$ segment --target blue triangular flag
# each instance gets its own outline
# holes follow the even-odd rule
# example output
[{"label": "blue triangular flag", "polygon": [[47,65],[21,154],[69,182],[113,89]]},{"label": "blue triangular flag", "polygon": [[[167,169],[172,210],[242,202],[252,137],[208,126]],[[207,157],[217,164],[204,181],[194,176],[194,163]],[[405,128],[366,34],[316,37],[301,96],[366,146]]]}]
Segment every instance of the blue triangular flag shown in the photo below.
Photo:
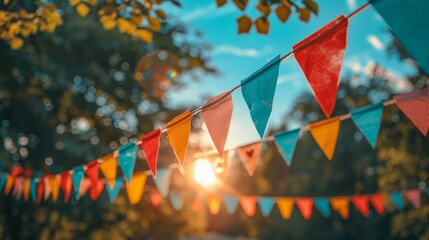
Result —
[{"label": "blue triangular flag", "polygon": [[250,114],[254,124],[261,138],[263,138],[264,133],[272,110],[272,105],[276,87],[279,69],[280,55],[274,58],[268,63],[260,69],[251,75],[247,78],[241,81],[242,94],[250,111]]},{"label": "blue triangular flag", "polygon": [[315,208],[317,208],[322,215],[326,218],[328,218],[331,216],[331,212],[330,203],[328,199],[326,198],[315,198],[314,201]]},{"label": "blue triangular flag", "polygon": [[226,210],[229,214],[234,214],[235,210],[236,211],[238,204],[239,203],[237,198],[233,196],[224,196],[223,198],[223,202],[225,206]]},{"label": "blue triangular flag", "polygon": [[351,111],[351,118],[373,148],[375,148],[379,131],[381,119],[383,111],[383,103],[374,104]]},{"label": "blue triangular flag", "polygon": [[119,165],[128,183],[131,181],[131,177],[134,169],[135,160],[136,156],[136,145],[133,141],[129,143],[120,147],[119,148],[119,155],[118,157],[119,161]]},{"label": "blue triangular flag", "polygon": [[116,178],[113,188],[111,188],[109,182],[106,182],[105,184],[105,188],[107,192],[109,198],[112,203],[115,201],[120,191],[122,186],[123,186],[123,182],[124,182],[122,178]]},{"label": "blue triangular flag", "polygon": [[404,203],[402,193],[400,192],[394,192],[389,195],[389,196],[392,202],[399,211],[403,211],[404,207]]},{"label": "blue triangular flag", "polygon": [[258,200],[259,205],[262,215],[266,217],[270,214],[275,203],[274,198],[270,197],[259,197]]},{"label": "blue triangular flag", "polygon": [[167,167],[168,168],[162,168],[158,169],[157,173],[157,177],[154,180],[155,183],[162,196],[165,197],[167,196],[170,188],[171,179],[171,175],[172,171],[171,169]]},{"label": "blue triangular flag", "polygon": [[37,184],[36,180],[38,179],[40,180],[42,175],[41,172],[37,171],[33,174],[33,175],[31,179],[30,180],[30,195],[33,202],[36,202],[37,200]]},{"label": "blue triangular flag", "polygon": [[0,190],[2,190],[4,186],[7,176],[7,173],[5,172],[0,171]]},{"label": "blue triangular flag", "polygon": [[172,193],[169,195],[171,203],[174,209],[177,211],[181,210],[183,203],[183,195],[180,193]]},{"label": "blue triangular flag", "polygon": [[75,196],[78,201],[80,198],[80,185],[82,180],[84,176],[84,169],[82,165],[73,168],[72,181],[75,191]]},{"label": "blue triangular flag", "polygon": [[300,131],[300,129],[294,129],[296,130],[287,131],[279,133],[274,135],[275,142],[280,152],[281,152],[287,166],[290,166],[292,159],[294,151],[298,138]]},{"label": "blue triangular flag", "polygon": [[391,31],[410,55],[414,58],[419,66],[429,75],[429,48],[426,46],[429,41],[429,22],[427,19],[427,9],[429,9],[429,1],[425,0],[410,0],[406,1],[400,0],[372,0],[371,3],[380,14],[389,26]]}]

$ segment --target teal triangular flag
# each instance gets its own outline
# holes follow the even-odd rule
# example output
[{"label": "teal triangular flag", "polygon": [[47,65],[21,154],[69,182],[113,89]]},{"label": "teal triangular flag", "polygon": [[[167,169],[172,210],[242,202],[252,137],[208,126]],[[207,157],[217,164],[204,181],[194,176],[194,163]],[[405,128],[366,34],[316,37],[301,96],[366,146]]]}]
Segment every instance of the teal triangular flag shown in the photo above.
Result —
[{"label": "teal triangular flag", "polygon": [[296,130],[287,131],[279,133],[274,135],[275,142],[284,159],[287,166],[290,166],[295,148],[298,138],[300,131],[300,129],[294,129]]},{"label": "teal triangular flag", "polygon": [[351,118],[373,148],[375,148],[379,131],[381,119],[383,111],[383,104],[381,103],[374,104],[351,111]]},{"label": "teal triangular flag", "polygon": [[315,206],[319,211],[325,218],[329,218],[331,215],[331,210],[329,200],[326,198],[315,198],[314,200],[314,204]]},{"label": "teal triangular flag", "polygon": [[36,177],[35,179],[34,177],[30,179],[30,195],[33,202],[36,202],[37,200],[37,186]]},{"label": "teal triangular flag", "polygon": [[223,202],[225,206],[226,210],[229,214],[234,214],[235,210],[236,211],[238,204],[239,203],[237,198],[233,196],[224,196],[223,198]]},{"label": "teal triangular flag", "polygon": [[270,214],[275,203],[274,198],[270,197],[259,197],[258,200],[259,205],[262,215],[266,217]]},{"label": "teal triangular flag", "polygon": [[392,202],[399,211],[403,211],[404,207],[404,203],[402,193],[400,192],[394,192],[389,195],[389,196]]},{"label": "teal triangular flag", "polygon": [[406,50],[417,63],[428,75],[429,73],[429,48],[426,46],[429,41],[429,22],[427,19],[427,11],[429,8],[429,1],[425,0],[372,0],[371,3],[380,14],[389,26],[392,33],[399,41]]},{"label": "teal triangular flag", "polygon": [[183,197],[181,193],[172,193],[169,195],[171,203],[174,209],[177,211],[181,210],[183,203]]},{"label": "teal triangular flag", "polygon": [[[425,192],[428,197],[429,197],[429,188],[426,188]],[[1,188],[0,187],[0,189],[1,189]]]},{"label": "teal triangular flag", "polygon": [[106,182],[105,184],[105,188],[106,190],[111,203],[113,203],[116,199],[120,191],[122,186],[123,186],[123,182],[124,182],[122,178],[116,178],[113,188],[111,188],[109,182]]},{"label": "teal triangular flag", "polygon": [[274,58],[268,63],[260,69],[251,75],[247,78],[241,81],[242,94],[250,111],[250,114],[254,124],[261,138],[263,138],[264,133],[272,110],[272,105],[276,87],[279,69],[280,55]]},{"label": "teal triangular flag", "polygon": [[119,165],[128,183],[131,181],[131,177],[134,169],[135,160],[136,156],[136,146],[134,142],[131,142],[127,144],[120,147],[119,148],[119,155],[118,157],[119,161]]},{"label": "teal triangular flag", "polygon": [[7,173],[3,172],[0,171],[0,190],[2,190],[5,184],[6,179],[7,177]]},{"label": "teal triangular flag", "polygon": [[167,197],[170,187],[171,179],[171,175],[172,171],[169,167],[165,168],[158,169],[157,174],[157,176],[154,180],[155,183],[159,191],[163,197]]},{"label": "teal triangular flag", "polygon": [[82,180],[84,176],[84,171],[83,166],[78,166],[74,168],[73,167],[72,181],[75,191],[75,196],[78,201],[80,198],[80,185]]}]

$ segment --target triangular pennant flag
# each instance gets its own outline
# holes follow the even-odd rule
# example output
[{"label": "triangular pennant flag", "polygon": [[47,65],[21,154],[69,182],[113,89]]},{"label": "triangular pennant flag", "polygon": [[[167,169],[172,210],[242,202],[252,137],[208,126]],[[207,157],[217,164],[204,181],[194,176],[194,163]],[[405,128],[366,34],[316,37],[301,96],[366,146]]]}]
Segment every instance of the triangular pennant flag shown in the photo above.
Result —
[{"label": "triangular pennant flag", "polygon": [[250,217],[254,216],[256,207],[256,198],[252,196],[241,196],[239,200],[241,206],[247,216]]},{"label": "triangular pennant flag", "polygon": [[347,40],[347,35],[348,21],[346,17],[342,15],[323,27],[293,47],[294,55],[304,74],[311,87],[316,99],[323,111],[326,117],[330,117],[334,108],[339,85],[339,81]]},{"label": "triangular pennant flag", "polygon": [[127,183],[130,183],[132,174],[134,169],[136,154],[136,146],[134,142],[131,142],[127,144],[120,147],[119,148],[119,152],[118,157],[119,161],[119,165],[127,181]]},{"label": "triangular pennant flag", "polygon": [[91,186],[91,182],[88,178],[84,178],[81,180],[80,187],[80,192],[79,192],[81,197],[83,197],[87,192],[90,188]]},{"label": "triangular pennant flag", "polygon": [[18,165],[14,165],[11,170],[10,172],[10,176],[11,175],[16,178],[17,177],[23,172],[23,168],[22,167]]},{"label": "triangular pennant flag", "polygon": [[80,189],[82,178],[83,180],[84,175],[84,171],[83,166],[79,166],[74,168],[73,167],[72,181],[74,188],[75,192],[75,196],[77,200],[79,200],[81,195],[80,196],[81,191]]},{"label": "triangular pennant flag", "polygon": [[102,163],[99,164],[99,168],[101,172],[102,172],[104,176],[111,188],[114,188],[115,183],[116,185],[117,167],[117,160],[114,153],[102,159]]},{"label": "triangular pennant flag", "polygon": [[383,104],[381,103],[374,104],[351,111],[351,118],[370,144],[372,148],[375,148],[379,131],[381,119],[383,111]]},{"label": "triangular pennant flag", "polygon": [[369,197],[370,201],[374,208],[380,216],[384,214],[384,202],[383,197],[379,194],[374,194]]},{"label": "triangular pennant flag", "polygon": [[[371,3],[380,14],[389,26],[391,31],[410,55],[414,58],[419,66],[429,75],[429,51],[427,48],[427,44],[429,41],[429,23],[427,20],[427,9],[429,9],[429,2],[424,0],[408,0],[405,5],[403,0],[391,0],[387,1],[377,0],[370,0]],[[398,18],[398,16],[404,16],[404,18]]]},{"label": "triangular pennant flag", "polygon": [[113,203],[116,199],[122,187],[124,182],[122,178],[118,178],[114,181],[114,185],[112,186],[111,187],[110,182],[104,183],[106,184],[105,188],[111,203]]},{"label": "triangular pennant flag", "polygon": [[281,198],[277,198],[276,201],[279,211],[283,219],[289,219],[293,211],[294,203],[294,198],[282,197]]},{"label": "triangular pennant flag", "polygon": [[16,199],[20,199],[21,196],[23,192],[23,178],[21,177],[17,177],[15,180],[12,195],[15,196]]},{"label": "triangular pennant flag", "polygon": [[364,216],[367,218],[370,212],[369,207],[369,197],[365,195],[356,195],[352,197],[352,201],[357,210]]},{"label": "triangular pennant flag", "polygon": [[97,200],[104,188],[104,181],[100,179],[95,182],[93,180],[89,180],[91,185],[90,190],[90,199],[93,201]]},{"label": "triangular pennant flag", "polygon": [[36,181],[36,178],[34,177],[30,179],[30,195],[33,202],[36,202],[37,200],[37,185],[38,185]]},{"label": "triangular pennant flag", "polygon": [[146,173],[142,172],[138,173],[137,173],[132,176],[131,181],[127,186],[126,184],[126,189],[129,201],[132,205],[139,203],[143,193],[147,177]]},{"label": "triangular pennant flag", "polygon": [[309,125],[309,130],[315,140],[325,155],[329,160],[332,160],[335,149],[338,136],[339,129],[340,123],[340,117],[336,117],[328,119],[318,122]]},{"label": "triangular pennant flag", "polygon": [[221,157],[223,154],[225,143],[227,138],[233,110],[233,103],[231,95],[228,91],[218,95],[207,102],[202,108],[202,115],[208,130],[214,144]]},{"label": "triangular pennant flag", "polygon": [[329,200],[326,198],[315,198],[314,200],[314,204],[315,208],[319,210],[319,211],[325,218],[329,218],[331,215],[331,210]]},{"label": "triangular pennant flag", "polygon": [[37,196],[36,203],[37,205],[40,204],[43,198],[44,192],[45,183],[43,178],[41,178],[40,177],[39,182],[37,186]]},{"label": "triangular pennant flag", "polygon": [[405,191],[405,194],[408,199],[413,206],[415,208],[419,208],[421,205],[420,195],[421,191],[418,189],[415,189],[411,190]]},{"label": "triangular pennant flag", "polygon": [[28,178],[24,178],[23,183],[23,192],[24,200],[27,201],[29,200],[30,194],[30,179]]},{"label": "triangular pennant flag", "polygon": [[262,215],[266,217],[270,215],[271,212],[275,202],[273,197],[259,197],[258,200],[259,205]]},{"label": "triangular pennant flag", "polygon": [[249,175],[253,176],[259,161],[261,150],[261,142],[257,142],[257,143],[252,144],[242,147],[239,148],[238,151],[239,156]]},{"label": "triangular pennant flag", "polygon": [[425,191],[426,195],[429,196],[429,188],[426,188]]},{"label": "triangular pennant flag", "polygon": [[151,190],[150,193],[150,199],[153,207],[157,208],[159,206],[163,199],[163,197],[159,191],[157,190]]},{"label": "triangular pennant flag", "polygon": [[429,127],[429,88],[422,89],[403,94],[393,96],[394,101],[399,108],[412,122],[419,130],[425,137],[428,133]]},{"label": "triangular pennant flag", "polygon": [[49,185],[51,192],[52,196],[52,200],[55,204],[57,202],[59,194],[59,186],[60,188],[59,176],[55,175],[53,175],[48,178]]},{"label": "triangular pennant flag", "polygon": [[155,178],[156,178],[157,168],[158,152],[159,154],[160,137],[161,131],[159,128],[145,135],[141,138],[141,147],[144,153],[146,160],[147,163],[154,177]]},{"label": "triangular pennant flag", "polygon": [[167,123],[168,138],[176,156],[180,164],[183,165],[185,160],[189,136],[191,128],[191,123],[192,117],[191,112],[188,110]]},{"label": "triangular pennant flag", "polygon": [[192,204],[191,209],[196,212],[200,210],[201,208],[201,203],[202,199],[199,194],[196,194],[196,195]]},{"label": "triangular pennant flag", "polygon": [[223,201],[226,211],[230,214],[234,214],[237,208],[238,204],[238,199],[236,197],[232,196],[225,196],[223,197]]},{"label": "triangular pennant flag", "polygon": [[167,197],[170,187],[171,182],[171,178],[172,170],[169,168],[163,168],[158,170],[157,177],[154,181],[159,191],[162,195],[163,197]]},{"label": "triangular pennant flag", "polygon": [[313,198],[304,197],[300,197],[296,199],[296,204],[302,215],[304,219],[308,220],[311,216],[312,215],[313,203]]},{"label": "triangular pennant flag", "polygon": [[404,206],[403,197],[401,192],[394,192],[389,195],[389,196],[391,200],[394,205],[399,211],[403,211],[404,210]]},{"label": "triangular pennant flag", "polygon": [[4,192],[5,194],[9,194],[12,189],[14,182],[15,178],[10,174],[6,177],[5,187],[4,188]]},{"label": "triangular pennant flag", "polygon": [[47,174],[45,174],[43,179],[44,185],[44,195],[43,197],[44,201],[47,201],[49,198],[51,194],[51,187],[49,181],[49,179],[51,175]]},{"label": "triangular pennant flag", "polygon": [[209,210],[212,215],[217,215],[219,213],[221,202],[221,200],[219,196],[210,196],[207,198],[207,202]]},{"label": "triangular pennant flag", "polygon": [[280,55],[279,55],[274,58],[268,63],[247,78],[241,81],[242,94],[250,111],[250,114],[254,124],[261,138],[263,138],[266,128],[272,109],[272,105],[277,83],[278,73],[279,71]]},{"label": "triangular pennant flag", "polygon": [[332,209],[333,209],[339,213],[343,219],[348,219],[349,217],[349,198],[347,197],[334,197],[331,199],[331,203]]},{"label": "triangular pennant flag", "polygon": [[176,192],[172,192],[169,196],[171,204],[172,204],[173,208],[177,211],[181,210],[183,203],[183,195],[180,193]]},{"label": "triangular pennant flag", "polygon": [[8,174],[4,172],[2,172],[0,170],[0,190],[2,190],[6,182],[6,180],[8,176]]},{"label": "triangular pennant flag", "polygon": [[[94,183],[98,182],[99,178],[98,163],[98,161],[97,160],[87,164],[86,168],[87,167],[85,172],[87,176],[92,183]],[[95,187],[95,184],[94,185]]]},{"label": "triangular pennant flag", "polygon": [[274,136],[275,143],[279,150],[281,152],[287,166],[290,166],[295,148],[299,136],[300,130],[301,129],[294,129],[296,130],[287,131],[276,134]]},{"label": "triangular pennant flag", "polygon": [[64,202],[68,202],[70,197],[72,185],[72,182],[70,174],[67,170],[66,172],[62,173],[61,176],[61,181],[60,185],[62,190],[64,194]]}]

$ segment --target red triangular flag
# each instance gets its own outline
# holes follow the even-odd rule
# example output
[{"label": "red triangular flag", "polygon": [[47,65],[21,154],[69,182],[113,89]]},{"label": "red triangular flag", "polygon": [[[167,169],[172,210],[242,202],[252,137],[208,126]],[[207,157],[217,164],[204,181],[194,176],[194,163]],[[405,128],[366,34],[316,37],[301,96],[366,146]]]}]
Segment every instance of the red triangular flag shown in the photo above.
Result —
[{"label": "red triangular flag", "polygon": [[143,151],[148,165],[155,179],[156,177],[157,163],[159,150],[161,130],[159,128],[145,135],[141,138],[141,147]]},{"label": "red triangular flag", "polygon": [[404,94],[393,96],[393,98],[396,104],[404,114],[408,117],[424,136],[426,136],[428,132],[429,128],[429,88],[422,89],[411,92]]},{"label": "red triangular flag", "polygon": [[313,198],[301,197],[296,199],[296,204],[302,215],[304,219],[308,220],[311,216],[312,215],[313,203]]},{"label": "red triangular flag", "polygon": [[99,178],[99,173],[98,169],[99,169],[97,160],[92,162],[86,165],[86,174],[91,182],[97,182]]},{"label": "red triangular flag", "polygon": [[104,181],[100,179],[96,182],[91,181],[90,195],[90,199],[94,201],[97,199],[103,190],[104,188]]},{"label": "red triangular flag", "polygon": [[239,156],[243,163],[246,169],[251,177],[254,173],[258,164],[261,150],[261,142],[257,142],[257,143],[252,144],[239,148],[238,151]]},{"label": "red triangular flag", "polygon": [[405,192],[405,194],[408,199],[413,206],[415,208],[419,208],[421,205],[420,195],[421,191],[418,189],[412,189],[414,190],[409,190]]},{"label": "red triangular flag", "polygon": [[315,97],[327,118],[330,117],[335,105],[336,97],[339,85],[339,78],[346,46],[348,22],[347,18],[342,15],[323,27],[293,47],[294,55],[312,89]]},{"label": "red triangular flag", "polygon": [[64,202],[68,202],[69,198],[70,198],[72,183],[71,177],[69,172],[67,171],[61,174],[61,179],[60,186],[64,194]]},{"label": "red triangular flag", "polygon": [[227,137],[232,116],[233,108],[233,103],[231,95],[228,91],[218,95],[207,102],[202,108],[202,115],[206,124],[208,130],[217,150],[222,157],[224,148]]},{"label": "red triangular flag", "polygon": [[44,178],[39,178],[39,182],[37,186],[37,199],[36,203],[37,205],[40,204],[41,201],[43,197],[44,191]]},{"label": "red triangular flag", "polygon": [[250,217],[254,216],[256,207],[256,202],[257,202],[255,197],[249,196],[241,196],[239,200],[240,204],[242,207],[242,208],[248,217]]},{"label": "red triangular flag", "polygon": [[369,197],[369,199],[374,208],[377,212],[380,215],[384,214],[385,209],[384,208],[384,202],[383,197],[379,194],[374,194]]},{"label": "red triangular flag", "polygon": [[369,214],[370,213],[369,208],[369,197],[365,195],[356,195],[352,197],[352,201],[357,210],[364,216],[367,217]]}]

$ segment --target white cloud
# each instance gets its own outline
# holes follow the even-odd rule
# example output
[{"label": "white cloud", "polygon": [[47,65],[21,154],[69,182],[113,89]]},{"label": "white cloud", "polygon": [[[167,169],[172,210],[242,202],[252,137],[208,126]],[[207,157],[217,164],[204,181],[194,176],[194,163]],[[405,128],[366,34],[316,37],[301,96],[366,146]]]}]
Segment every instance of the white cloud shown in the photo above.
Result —
[{"label": "white cloud", "polygon": [[198,8],[190,12],[184,14],[182,18],[183,22],[189,22],[193,21],[197,19],[199,20],[203,19],[207,19],[219,17],[230,13],[235,11],[236,10],[231,3],[226,6],[219,8],[213,3],[204,7]]},{"label": "white cloud", "polygon": [[356,8],[356,0],[347,0],[347,5],[350,10],[355,10]]},{"label": "white cloud", "polygon": [[374,35],[369,35],[367,36],[367,40],[376,50],[380,51],[384,49],[384,45],[383,44],[379,39],[379,38]]},{"label": "white cloud", "polygon": [[289,73],[281,75],[278,76],[277,86],[278,85],[282,84],[286,82],[292,81],[292,84],[296,84],[297,81],[302,77],[302,73],[300,72],[292,72],[294,73]]},{"label": "white cloud", "polygon": [[219,45],[214,48],[212,52],[214,55],[221,54],[228,54],[241,57],[253,57],[255,58],[261,56],[262,52],[252,48],[246,49],[241,48],[229,45]]}]

